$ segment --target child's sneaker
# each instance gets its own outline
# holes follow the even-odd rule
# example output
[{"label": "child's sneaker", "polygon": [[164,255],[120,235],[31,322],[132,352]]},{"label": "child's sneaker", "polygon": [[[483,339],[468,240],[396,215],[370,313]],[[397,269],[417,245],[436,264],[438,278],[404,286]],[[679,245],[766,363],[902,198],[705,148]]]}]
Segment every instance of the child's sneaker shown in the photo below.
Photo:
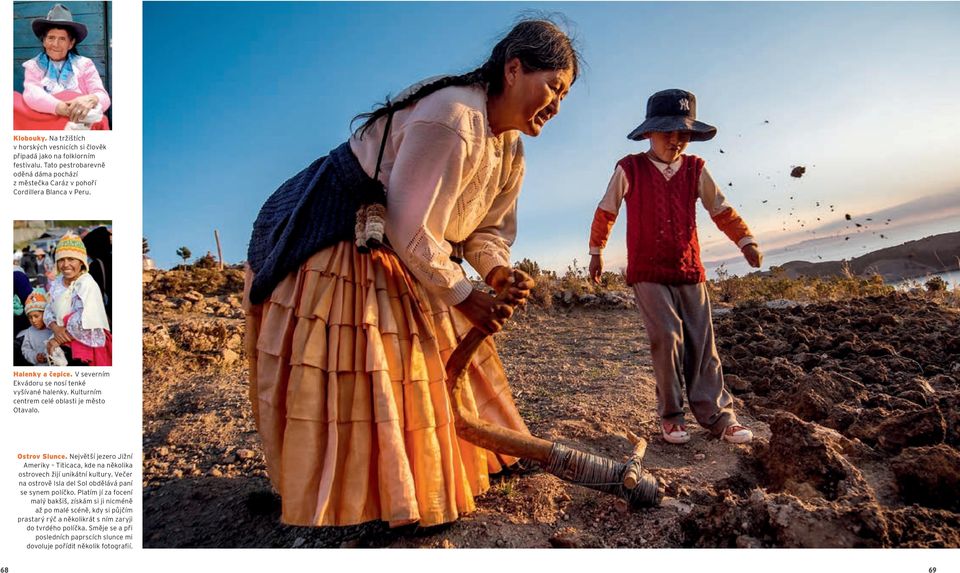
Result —
[{"label": "child's sneaker", "polygon": [[751,430],[744,426],[739,424],[733,424],[726,427],[722,435],[722,440],[736,444],[742,444],[752,442],[753,434]]},{"label": "child's sneaker", "polygon": [[687,443],[690,439],[690,435],[686,430],[685,426],[681,424],[663,423],[662,426],[662,432],[663,438],[666,442],[674,444],[682,444]]}]

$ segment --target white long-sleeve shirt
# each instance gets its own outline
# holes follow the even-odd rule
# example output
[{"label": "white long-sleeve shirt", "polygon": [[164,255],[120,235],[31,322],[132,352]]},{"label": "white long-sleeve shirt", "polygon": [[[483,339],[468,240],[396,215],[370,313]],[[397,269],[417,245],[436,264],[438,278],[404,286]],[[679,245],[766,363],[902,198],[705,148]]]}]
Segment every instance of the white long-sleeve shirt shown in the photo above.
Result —
[{"label": "white long-sleeve shirt", "polygon": [[[484,278],[496,266],[510,266],[510,248],[516,236],[516,206],[524,172],[523,150],[518,131],[509,131],[496,136],[491,132],[487,118],[485,90],[478,86],[444,88],[395,113],[391,125],[379,175],[387,190],[386,234],[392,247],[418,280],[451,306],[466,299],[472,288],[461,267],[448,258],[453,251],[452,243],[463,243],[465,260]],[[386,118],[380,118],[362,138],[354,134],[350,141],[351,147],[368,176],[374,175]]]}]

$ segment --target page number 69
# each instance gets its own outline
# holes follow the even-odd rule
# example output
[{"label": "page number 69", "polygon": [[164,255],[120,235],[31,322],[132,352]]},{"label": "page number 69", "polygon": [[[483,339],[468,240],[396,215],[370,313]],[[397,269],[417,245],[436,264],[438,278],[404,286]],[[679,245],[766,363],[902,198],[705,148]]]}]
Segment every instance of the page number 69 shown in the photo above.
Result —
[{"label": "page number 69", "polygon": [[[936,573],[937,569],[936,567],[931,567],[928,569],[928,573]],[[4,571],[0,571],[0,573],[7,573]]]}]

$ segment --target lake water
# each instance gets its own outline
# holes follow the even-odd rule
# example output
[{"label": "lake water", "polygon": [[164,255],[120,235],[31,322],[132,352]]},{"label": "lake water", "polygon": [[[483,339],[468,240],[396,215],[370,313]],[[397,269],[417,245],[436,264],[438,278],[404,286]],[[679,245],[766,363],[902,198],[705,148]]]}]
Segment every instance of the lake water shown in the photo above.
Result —
[{"label": "lake water", "polygon": [[960,288],[960,270],[941,273],[937,273],[932,275],[890,283],[896,287],[911,287],[918,283],[921,286],[934,276],[939,276],[945,281],[949,289],[953,290]]},{"label": "lake water", "polygon": [[[870,233],[857,233],[849,235],[849,240],[838,240],[829,244],[811,245],[801,245],[790,248],[773,249],[765,253],[764,261],[762,270],[769,270],[770,266],[783,264],[792,261],[806,261],[815,263],[829,261],[849,260],[879,249],[900,244],[943,232],[957,231],[956,222],[948,222],[944,228],[936,227],[926,227],[919,231],[915,228],[889,230],[882,241]],[[756,270],[749,267],[742,257],[727,260],[723,266],[730,275],[744,276]],[[952,287],[960,285],[960,261],[951,272],[937,273]],[[717,264],[705,264],[708,278],[716,278]],[[924,283],[929,277],[925,276],[903,281],[896,281],[892,283],[896,285],[913,281]]]}]

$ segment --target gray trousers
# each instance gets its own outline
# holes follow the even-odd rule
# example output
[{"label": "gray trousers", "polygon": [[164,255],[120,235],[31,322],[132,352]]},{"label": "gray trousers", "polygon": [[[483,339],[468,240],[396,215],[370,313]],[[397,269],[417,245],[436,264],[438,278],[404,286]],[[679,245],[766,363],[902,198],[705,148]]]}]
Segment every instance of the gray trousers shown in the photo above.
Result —
[{"label": "gray trousers", "polygon": [[738,422],[732,408],[732,398],[724,387],[722,370],[714,339],[710,301],[705,283],[674,286],[656,283],[642,282],[633,285],[636,301],[649,336],[655,377],[658,416],[666,423],[684,424],[683,389],[685,384],[690,409],[700,425],[717,436],[727,427]]}]

